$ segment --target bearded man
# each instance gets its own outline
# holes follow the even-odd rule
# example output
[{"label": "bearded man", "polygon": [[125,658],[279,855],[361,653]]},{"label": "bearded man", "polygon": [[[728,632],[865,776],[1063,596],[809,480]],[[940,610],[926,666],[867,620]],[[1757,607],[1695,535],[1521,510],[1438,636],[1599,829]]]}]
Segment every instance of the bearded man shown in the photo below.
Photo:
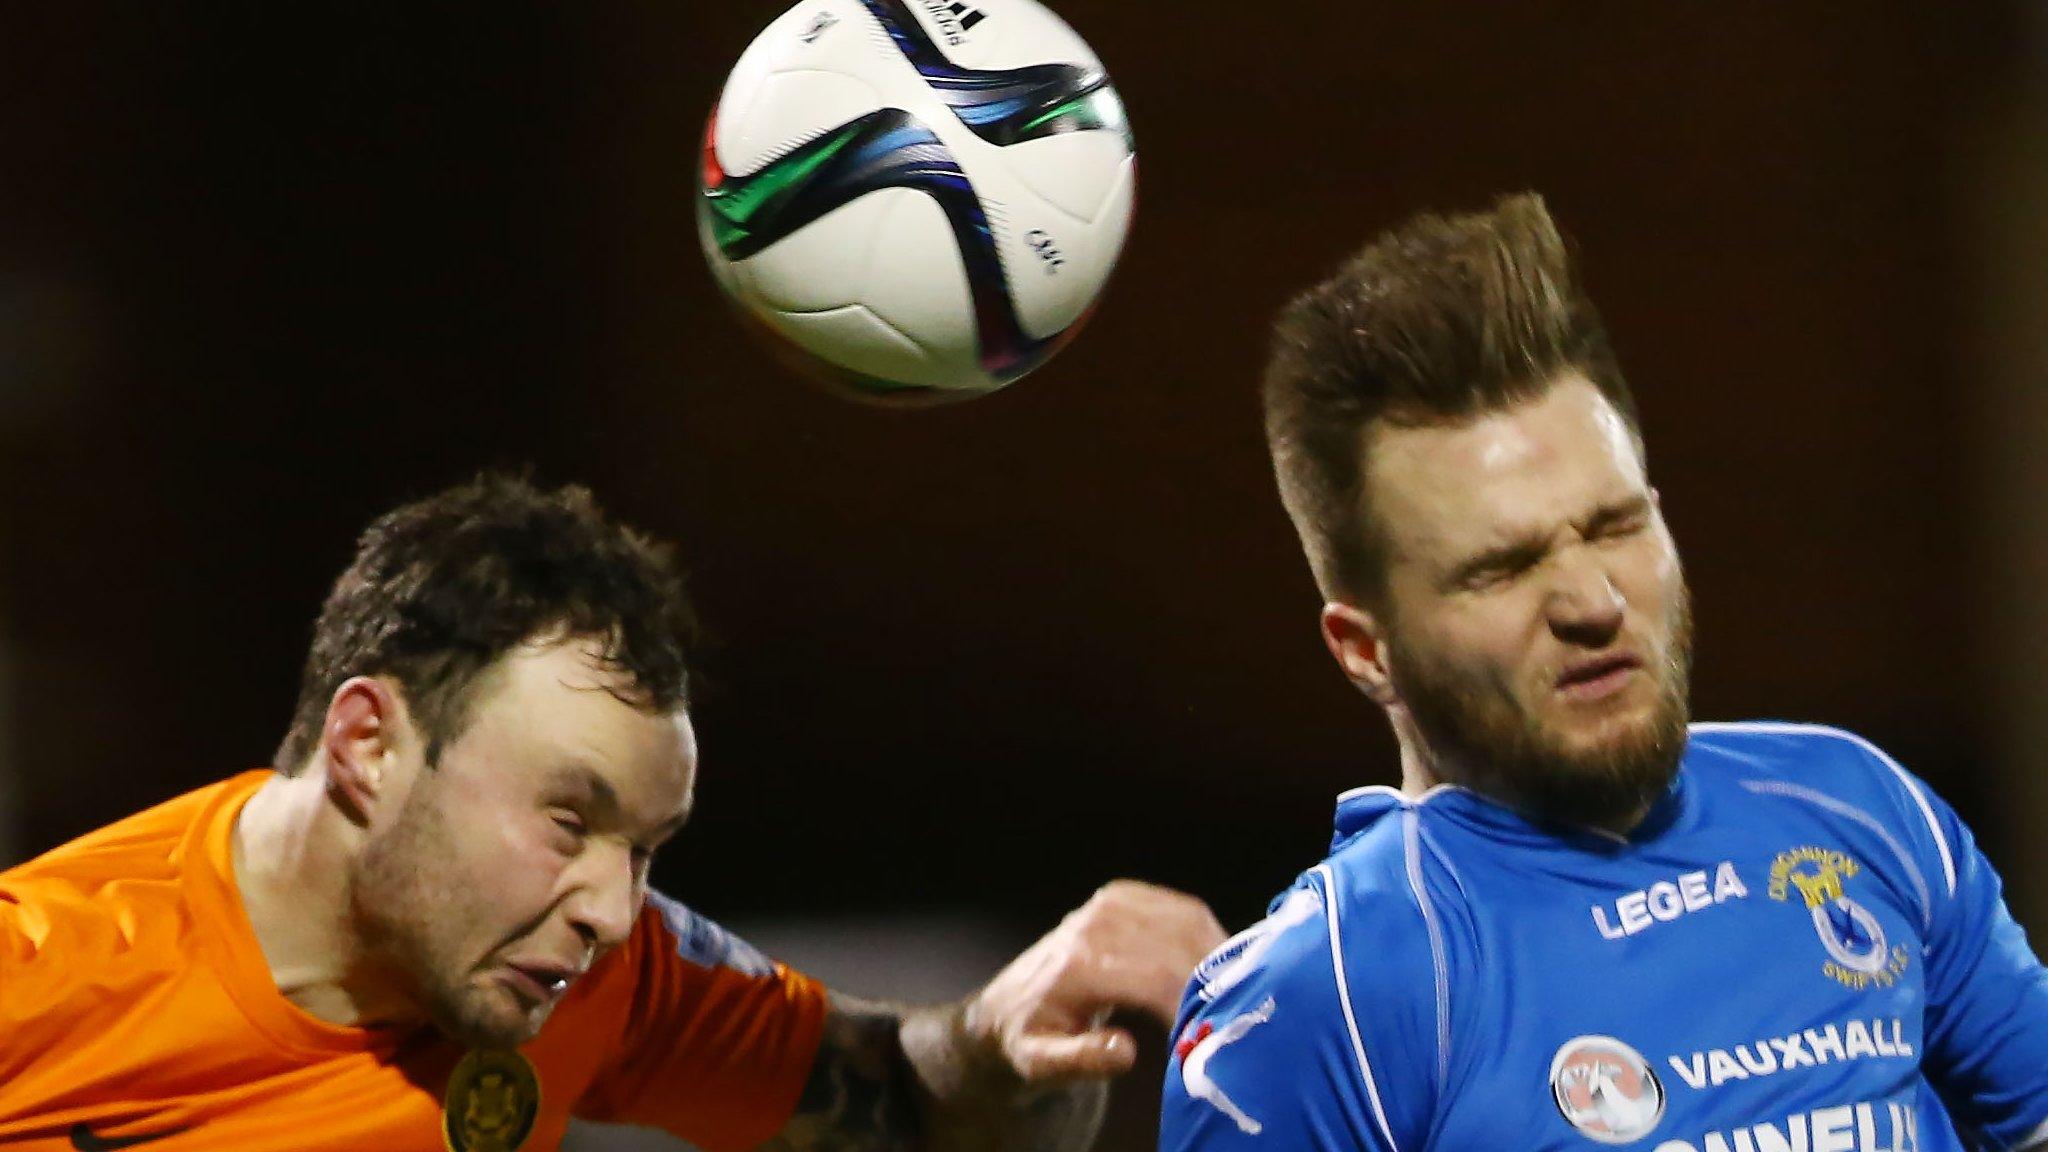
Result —
[{"label": "bearded man", "polygon": [[1333,852],[1274,903],[1273,914],[1205,960],[1185,996],[1164,1098],[1162,1150],[1560,1150],[1624,1143],[1665,1152],[1863,1152],[2048,1146],[2048,977],[2003,904],[1998,878],[1952,810],[1881,750],[1842,730],[1780,723],[1688,724],[1691,623],[1684,573],[1647,472],[1634,406],[1603,329],[1540,198],[1523,194],[1476,215],[1421,215],[1382,237],[1283,312],[1264,384],[1268,439],[1280,488],[1323,596],[1321,635],[1346,676],[1388,716],[1401,749],[1401,787],[1361,787],[1339,798]]}]

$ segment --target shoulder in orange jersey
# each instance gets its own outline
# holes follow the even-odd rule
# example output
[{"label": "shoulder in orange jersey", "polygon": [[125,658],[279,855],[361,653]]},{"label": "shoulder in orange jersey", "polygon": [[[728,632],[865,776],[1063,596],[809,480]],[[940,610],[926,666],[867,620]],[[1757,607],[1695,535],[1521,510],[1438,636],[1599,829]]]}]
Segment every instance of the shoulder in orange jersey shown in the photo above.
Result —
[{"label": "shoulder in orange jersey", "polygon": [[150,1152],[452,1148],[472,1136],[476,1147],[553,1149],[573,1116],[660,1126],[711,1152],[751,1147],[778,1131],[792,1112],[819,1043],[826,1005],[821,985],[760,955],[672,900],[651,896],[626,943],[575,984],[537,1037],[507,1059],[474,1059],[432,1030],[340,1028],[305,1014],[278,992],[236,892],[230,855],[235,815],[270,773],[240,775],[120,821],[0,875],[0,1146],[30,1152],[103,1148],[146,1142]]}]

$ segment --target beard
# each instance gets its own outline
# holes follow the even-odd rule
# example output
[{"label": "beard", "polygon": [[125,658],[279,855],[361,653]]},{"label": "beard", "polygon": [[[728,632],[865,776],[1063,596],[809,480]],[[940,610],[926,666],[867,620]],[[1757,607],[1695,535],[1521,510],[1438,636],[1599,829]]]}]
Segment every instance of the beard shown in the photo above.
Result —
[{"label": "beard", "polygon": [[[1666,628],[1667,642],[1661,659],[1648,659],[1641,672],[1653,678],[1654,699],[1648,716],[1618,731],[1603,725],[1594,740],[1574,742],[1557,730],[1517,692],[1511,680],[1490,670],[1459,667],[1422,647],[1403,643],[1397,629],[1390,629],[1391,672],[1395,689],[1440,771],[1450,767],[1449,778],[1546,822],[1617,829],[1631,825],[1670,787],[1686,744],[1693,627],[1688,591],[1681,588]],[[1555,683],[1553,678],[1533,687],[1539,700],[1547,698]]]},{"label": "beard", "polygon": [[478,923],[482,910],[454,879],[450,866],[459,856],[443,815],[422,789],[432,785],[423,780],[408,797],[392,827],[366,844],[349,883],[349,917],[372,972],[400,988],[444,1036],[468,1047],[512,1048],[534,1037],[541,1021],[513,1005],[501,989],[474,986],[469,979],[471,965],[461,957],[456,935],[467,925]]}]

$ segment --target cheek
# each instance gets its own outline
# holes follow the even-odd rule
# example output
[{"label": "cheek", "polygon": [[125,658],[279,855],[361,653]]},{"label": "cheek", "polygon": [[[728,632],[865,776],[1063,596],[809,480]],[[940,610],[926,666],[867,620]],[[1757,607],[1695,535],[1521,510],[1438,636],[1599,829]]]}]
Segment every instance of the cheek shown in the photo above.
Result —
[{"label": "cheek", "polygon": [[522,909],[547,898],[567,861],[557,848],[557,832],[548,821],[529,822],[526,826],[507,830],[499,841],[498,857],[489,863],[492,887]]},{"label": "cheek", "polygon": [[1489,595],[1475,597],[1451,619],[1452,631],[1447,640],[1456,652],[1463,653],[1467,663],[1492,669],[1503,678],[1519,678],[1516,674],[1540,661],[1539,646],[1549,632],[1540,597],[1532,581],[1527,581]]},{"label": "cheek", "polygon": [[1669,617],[1675,604],[1683,595],[1684,580],[1681,565],[1668,536],[1660,533],[1645,538],[1641,547],[1628,551],[1616,573],[1624,595],[1631,607],[1649,619],[1661,621]]},{"label": "cheek", "polygon": [[1434,669],[1433,679],[1472,686],[1487,685],[1510,692],[1536,674],[1535,640],[1542,631],[1540,615],[1516,592],[1506,591],[1495,595],[1471,598],[1436,614],[1429,627],[1410,636],[1412,655]]},{"label": "cheek", "polygon": [[494,924],[531,915],[535,907],[546,904],[562,865],[562,858],[552,845],[553,824],[532,812],[502,811],[478,807],[470,816],[473,822],[459,838],[459,860],[450,861],[452,873],[463,878],[454,900],[472,910],[476,922]]}]

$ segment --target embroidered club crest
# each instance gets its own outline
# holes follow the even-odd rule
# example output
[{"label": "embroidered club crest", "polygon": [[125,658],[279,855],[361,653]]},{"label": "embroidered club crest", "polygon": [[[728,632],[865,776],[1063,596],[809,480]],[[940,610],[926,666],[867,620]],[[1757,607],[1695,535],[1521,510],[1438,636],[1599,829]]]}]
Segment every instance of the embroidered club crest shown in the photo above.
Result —
[{"label": "embroidered club crest", "polygon": [[444,1097],[443,1121],[444,1137],[449,1152],[517,1152],[534,1126],[540,1097],[538,1077],[529,1061],[517,1050],[477,1049],[468,1052],[451,1073]]}]

